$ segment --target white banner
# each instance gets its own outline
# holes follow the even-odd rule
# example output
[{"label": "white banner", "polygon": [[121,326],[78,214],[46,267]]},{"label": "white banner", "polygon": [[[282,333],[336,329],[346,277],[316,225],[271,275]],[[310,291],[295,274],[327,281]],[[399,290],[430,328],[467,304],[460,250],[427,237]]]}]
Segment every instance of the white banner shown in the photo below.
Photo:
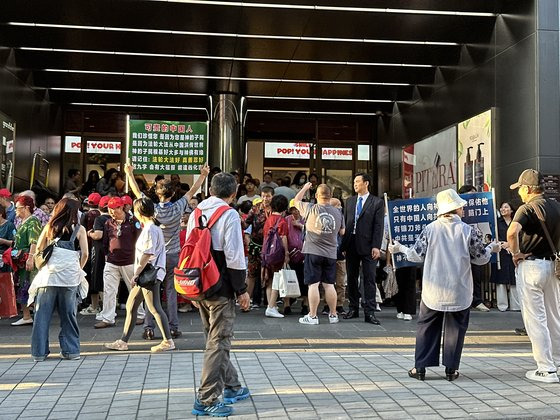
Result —
[{"label": "white banner", "polygon": [[[311,143],[272,143],[266,142],[264,150],[265,158],[286,159],[310,159],[310,151]],[[323,147],[322,150],[322,160],[352,160],[352,148],[345,148]]]},{"label": "white banner", "polygon": [[[121,154],[121,141],[93,140],[87,140],[87,154]],[[65,153],[81,153],[81,137],[77,136],[65,136]]]}]

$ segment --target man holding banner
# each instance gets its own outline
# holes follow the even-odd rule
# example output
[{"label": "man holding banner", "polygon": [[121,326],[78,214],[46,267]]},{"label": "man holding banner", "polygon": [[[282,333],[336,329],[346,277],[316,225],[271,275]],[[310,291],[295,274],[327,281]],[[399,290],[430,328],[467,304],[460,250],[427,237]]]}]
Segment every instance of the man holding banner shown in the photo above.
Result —
[{"label": "man holding banner", "polygon": [[462,222],[463,207],[469,203],[464,200],[451,188],[437,194],[437,214],[435,220],[423,228],[413,247],[408,248],[397,241],[388,247],[390,253],[403,253],[408,261],[419,263],[424,262],[423,285],[416,338],[415,367],[408,372],[409,376],[421,380],[425,379],[426,367],[439,366],[440,345],[443,329],[443,363],[447,380],[452,381],[458,378],[459,374],[458,370],[465,336],[468,327],[473,287],[470,262],[481,265],[488,263],[492,252],[498,252],[501,247],[494,241],[484,248],[482,232],[477,228]]}]

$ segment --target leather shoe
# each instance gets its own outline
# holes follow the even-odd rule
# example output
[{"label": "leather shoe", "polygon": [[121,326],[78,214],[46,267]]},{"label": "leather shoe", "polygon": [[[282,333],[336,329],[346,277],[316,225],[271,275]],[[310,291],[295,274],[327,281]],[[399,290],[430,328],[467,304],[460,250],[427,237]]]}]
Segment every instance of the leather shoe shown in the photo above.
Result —
[{"label": "leather shoe", "polygon": [[408,371],[408,375],[409,377],[417,379],[423,381],[425,380],[425,368],[416,368],[416,367]]},{"label": "leather shoe", "polygon": [[370,314],[365,316],[365,322],[368,323],[376,325],[380,325],[380,321],[374,316],[376,315]]},{"label": "leather shoe", "polygon": [[359,311],[353,309],[349,309],[343,317],[344,319],[348,319],[357,318],[359,317]]}]

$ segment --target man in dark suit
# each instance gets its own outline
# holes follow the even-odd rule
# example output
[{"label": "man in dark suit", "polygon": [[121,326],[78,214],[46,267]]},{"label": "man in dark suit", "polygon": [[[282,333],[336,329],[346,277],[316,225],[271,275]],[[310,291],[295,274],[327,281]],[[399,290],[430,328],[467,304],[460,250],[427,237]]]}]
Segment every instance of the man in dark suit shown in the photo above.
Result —
[{"label": "man in dark suit", "polygon": [[379,326],[379,322],[375,316],[376,296],[376,290],[375,277],[377,262],[380,256],[380,251],[383,234],[384,204],[381,199],[369,193],[369,187],[372,181],[369,175],[362,173],[355,175],[353,186],[357,196],[353,196],[348,199],[345,215],[345,221],[346,231],[342,243],[341,249],[346,252],[346,261],[348,285],[348,292],[350,304],[349,310],[343,319],[359,318],[359,300],[360,296],[358,282],[360,263],[363,271],[363,291],[362,302],[365,313],[365,321]]}]

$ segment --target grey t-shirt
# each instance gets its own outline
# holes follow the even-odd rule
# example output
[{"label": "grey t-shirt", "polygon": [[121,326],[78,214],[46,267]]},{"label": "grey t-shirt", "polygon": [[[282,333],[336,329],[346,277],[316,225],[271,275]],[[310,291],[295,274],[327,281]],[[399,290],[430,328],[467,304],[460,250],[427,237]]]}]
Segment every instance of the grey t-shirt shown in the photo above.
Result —
[{"label": "grey t-shirt", "polygon": [[333,259],[337,259],[337,237],[343,223],[342,211],[330,205],[316,204],[301,202],[297,202],[296,207],[306,221],[305,227],[306,229],[306,234],[303,247],[303,253],[316,255],[326,257]]}]

